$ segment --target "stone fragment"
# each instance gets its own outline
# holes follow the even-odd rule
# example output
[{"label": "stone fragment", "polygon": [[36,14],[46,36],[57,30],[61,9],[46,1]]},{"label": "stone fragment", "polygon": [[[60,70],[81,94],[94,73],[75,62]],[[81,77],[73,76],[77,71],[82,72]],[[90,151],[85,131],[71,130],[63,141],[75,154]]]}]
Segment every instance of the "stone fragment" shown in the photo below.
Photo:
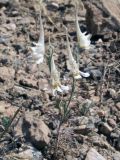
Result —
[{"label": "stone fragment", "polygon": [[93,34],[104,34],[109,32],[107,31],[115,30],[113,31],[118,31],[120,27],[120,1],[118,0],[108,0],[110,1],[101,0],[95,1],[97,0],[88,0],[84,2],[86,10],[87,10],[86,19],[89,32]]},{"label": "stone fragment", "polygon": [[115,152],[113,155],[113,160],[120,160],[120,152]]},{"label": "stone fragment", "polygon": [[24,86],[37,89],[38,88],[37,81],[29,77],[24,78],[26,77],[21,77],[19,81],[19,84]]},{"label": "stone fragment", "polygon": [[91,96],[91,100],[96,103],[98,103],[100,101],[100,97],[98,96]]},{"label": "stone fragment", "polygon": [[32,143],[33,144],[35,148],[40,149],[41,149],[48,145],[50,141],[50,137],[49,137],[51,133],[49,128],[48,127],[43,121],[42,119],[38,118],[34,115],[33,116],[32,112],[28,112],[25,114],[25,118],[24,116],[22,127],[23,133],[27,141]]},{"label": "stone fragment", "polygon": [[86,135],[91,132],[94,128],[94,125],[92,124],[88,125],[83,125],[76,127],[73,128],[74,132],[78,134],[81,134]]},{"label": "stone fragment", "polygon": [[110,137],[112,141],[112,145],[119,151],[120,151],[120,130],[119,129],[115,129],[115,131],[114,129],[112,133],[111,131]]},{"label": "stone fragment", "polygon": [[79,126],[82,125],[87,125],[88,123],[88,117],[82,116],[81,117],[77,116],[79,117],[75,117],[69,120],[69,121],[72,126],[75,125]]},{"label": "stone fragment", "polygon": [[14,78],[15,70],[11,68],[7,67],[3,66],[5,67],[0,67],[0,82],[4,83],[6,80],[6,82],[13,79]]},{"label": "stone fragment", "polygon": [[0,0],[0,7],[2,7],[8,4],[9,0]]},{"label": "stone fragment", "polygon": [[43,157],[41,152],[37,150],[33,147],[31,146],[27,146],[27,149],[16,154],[12,154],[12,158],[14,159],[15,158],[16,159],[17,158],[21,160],[24,160],[22,159],[27,160],[43,160]]},{"label": "stone fragment", "polygon": [[100,132],[105,135],[107,136],[111,134],[112,130],[113,130],[112,127],[110,127],[107,123],[101,122],[98,127]]},{"label": "stone fragment", "polygon": [[90,75],[94,80],[98,79],[99,81],[101,79],[102,75],[101,71],[98,69],[94,69],[90,70]]},{"label": "stone fragment", "polygon": [[110,89],[109,87],[108,92],[110,96],[110,97],[115,98],[117,97],[117,94],[115,90],[111,88]]},{"label": "stone fragment", "polygon": [[98,113],[99,117],[104,117],[105,115],[105,111],[103,110],[99,110]]},{"label": "stone fragment", "polygon": [[0,114],[1,114],[5,117],[13,117],[13,116],[17,109],[16,107],[11,106],[11,104],[4,101],[0,101]]},{"label": "stone fragment", "polygon": [[117,104],[116,102],[116,107],[120,112],[120,102],[119,102]]},{"label": "stone fragment", "polygon": [[59,4],[55,2],[49,2],[47,5],[47,9],[51,11],[57,11],[59,8]]},{"label": "stone fragment", "polygon": [[79,159],[72,157],[74,156],[69,155],[66,155],[66,160],[77,160]]},{"label": "stone fragment", "polygon": [[116,122],[113,120],[115,119],[109,118],[107,121],[110,126],[114,128],[116,126]]},{"label": "stone fragment", "polygon": [[4,27],[9,31],[15,31],[16,29],[16,24],[12,23],[10,23],[6,25],[5,23]]},{"label": "stone fragment", "polygon": [[0,44],[3,44],[7,46],[7,45],[9,41],[9,39],[8,38],[4,36],[0,36]]},{"label": "stone fragment", "polygon": [[93,148],[91,148],[88,152],[85,160],[107,160]]}]

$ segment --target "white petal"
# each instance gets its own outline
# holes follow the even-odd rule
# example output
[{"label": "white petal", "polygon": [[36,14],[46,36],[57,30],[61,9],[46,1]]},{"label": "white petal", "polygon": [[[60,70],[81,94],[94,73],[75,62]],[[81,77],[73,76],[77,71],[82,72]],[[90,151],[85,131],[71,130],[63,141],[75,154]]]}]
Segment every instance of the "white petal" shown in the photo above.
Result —
[{"label": "white petal", "polygon": [[58,86],[56,90],[61,93],[64,91],[59,87]]},{"label": "white petal", "polygon": [[35,47],[31,47],[32,51],[35,52],[36,48]]},{"label": "white petal", "polygon": [[56,96],[57,95],[57,91],[58,90],[54,89],[52,91],[53,96]]},{"label": "white petal", "polygon": [[77,79],[81,79],[82,77],[79,75],[73,77],[76,79],[77,81]]},{"label": "white petal", "polygon": [[81,45],[79,46],[86,49],[87,48],[89,48],[90,44],[90,40],[88,40],[86,36],[83,35],[80,40],[79,44]]},{"label": "white petal", "polygon": [[39,58],[36,62],[36,64],[44,63],[43,62],[44,57]]},{"label": "white petal", "polygon": [[81,76],[82,76],[86,78],[90,76],[90,73],[86,72],[87,73],[80,71]]},{"label": "white petal", "polygon": [[90,34],[86,35],[87,39],[90,40],[92,36],[93,35]]},{"label": "white petal", "polygon": [[33,52],[33,58],[35,59],[36,63],[37,64],[38,64],[42,63],[44,58],[44,54],[45,50],[43,45],[40,44],[35,47],[31,47],[31,48]]},{"label": "white petal", "polygon": [[61,89],[64,91],[68,91],[69,89],[69,87],[67,86],[61,85]]},{"label": "white petal", "polygon": [[76,23],[77,37],[80,48],[87,49],[91,48],[89,47],[91,43],[90,42],[90,38],[91,36],[90,35],[86,35],[86,32],[82,33],[80,27],[79,26],[77,12],[76,15]]},{"label": "white petal", "polygon": [[35,46],[39,43],[33,42],[32,42]]},{"label": "white petal", "polygon": [[87,32],[86,31],[82,34],[86,35]]},{"label": "white petal", "polygon": [[31,47],[34,57],[36,64],[39,64],[43,62],[45,51],[44,35],[44,28],[42,22],[41,15],[40,17],[40,36],[38,42],[38,43],[33,42],[33,44],[36,46],[32,47]]}]

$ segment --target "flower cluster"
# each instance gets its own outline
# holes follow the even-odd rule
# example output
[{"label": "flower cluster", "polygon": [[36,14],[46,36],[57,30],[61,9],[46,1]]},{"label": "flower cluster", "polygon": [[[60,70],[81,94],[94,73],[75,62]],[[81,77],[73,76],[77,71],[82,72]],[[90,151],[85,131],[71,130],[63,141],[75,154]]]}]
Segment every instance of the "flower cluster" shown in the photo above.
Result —
[{"label": "flower cluster", "polygon": [[[67,28],[65,26],[66,30],[66,34],[67,48],[67,57],[68,55],[67,61],[67,65],[68,71],[69,69],[71,73],[74,78],[75,79],[79,79],[83,77],[89,77],[90,75],[89,73],[85,73],[79,70],[79,65],[74,58],[72,53],[68,36]],[[58,91],[62,93],[69,90],[69,87],[67,86],[61,85],[60,78],[60,74],[57,69],[55,65],[53,54],[52,55],[50,63],[50,68],[51,80],[52,92],[55,97]],[[33,52],[33,57],[35,61],[36,65],[37,64],[43,63],[45,51],[44,33],[44,30],[41,17],[40,15],[40,36],[38,42],[39,43],[35,43],[35,47],[31,47],[31,48]],[[77,13],[76,16],[76,30],[78,43],[80,48],[85,49],[90,49],[91,47],[91,40],[90,42],[91,35],[86,35],[86,31],[85,33],[82,33],[79,27],[78,18]]]}]

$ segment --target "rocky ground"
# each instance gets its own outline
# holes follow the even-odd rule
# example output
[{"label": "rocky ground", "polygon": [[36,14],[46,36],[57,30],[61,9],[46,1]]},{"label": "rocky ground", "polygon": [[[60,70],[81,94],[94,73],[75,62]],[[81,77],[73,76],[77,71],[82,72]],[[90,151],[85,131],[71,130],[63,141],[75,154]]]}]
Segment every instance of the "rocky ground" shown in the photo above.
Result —
[{"label": "rocky ground", "polygon": [[[30,47],[32,46],[33,42],[37,42],[39,35],[39,7],[35,0],[0,0],[0,160],[16,160],[20,159],[31,160],[113,160],[120,160],[120,32],[120,0],[111,0],[107,1],[103,0],[83,0],[84,10],[79,9],[79,23],[82,30],[92,34],[91,42],[95,47],[90,51],[80,51],[77,46],[77,42],[75,24],[75,3],[71,0],[57,0],[53,1],[47,0],[43,1],[44,7],[42,15],[45,33],[46,56],[48,52],[49,43],[49,36],[51,39],[51,43],[55,49],[55,62],[61,74],[62,83],[72,86],[72,80],[66,67],[66,57],[67,53],[66,46],[65,30],[63,24],[67,26],[70,37],[71,46],[75,55],[79,56],[80,71],[89,71],[90,77],[79,80],[75,82],[75,91],[69,106],[70,110],[69,116],[60,127],[61,118],[60,109],[56,108],[56,98],[52,96],[50,85],[50,75],[46,60],[37,68],[33,69],[33,64],[28,61],[28,58],[31,53]],[[70,96],[70,92],[56,97],[66,102]],[[9,125],[11,126],[6,130]]]}]

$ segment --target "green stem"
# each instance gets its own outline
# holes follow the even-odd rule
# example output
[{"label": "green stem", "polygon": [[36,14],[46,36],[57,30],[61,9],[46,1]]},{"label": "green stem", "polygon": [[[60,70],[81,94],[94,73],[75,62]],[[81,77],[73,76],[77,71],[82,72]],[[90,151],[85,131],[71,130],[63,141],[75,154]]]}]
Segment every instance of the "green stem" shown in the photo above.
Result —
[{"label": "green stem", "polygon": [[6,136],[5,135],[8,131],[12,123],[21,109],[23,107],[21,106],[20,106],[15,113],[12,119],[11,119],[9,124],[5,129],[0,136],[0,140],[1,139],[4,137],[2,136]]},{"label": "green stem", "polygon": [[62,120],[62,124],[63,123],[69,114],[70,112],[70,108],[68,111],[69,106],[73,96],[75,88],[75,80],[73,76],[73,81],[71,93],[68,103],[66,105],[66,111]]}]

